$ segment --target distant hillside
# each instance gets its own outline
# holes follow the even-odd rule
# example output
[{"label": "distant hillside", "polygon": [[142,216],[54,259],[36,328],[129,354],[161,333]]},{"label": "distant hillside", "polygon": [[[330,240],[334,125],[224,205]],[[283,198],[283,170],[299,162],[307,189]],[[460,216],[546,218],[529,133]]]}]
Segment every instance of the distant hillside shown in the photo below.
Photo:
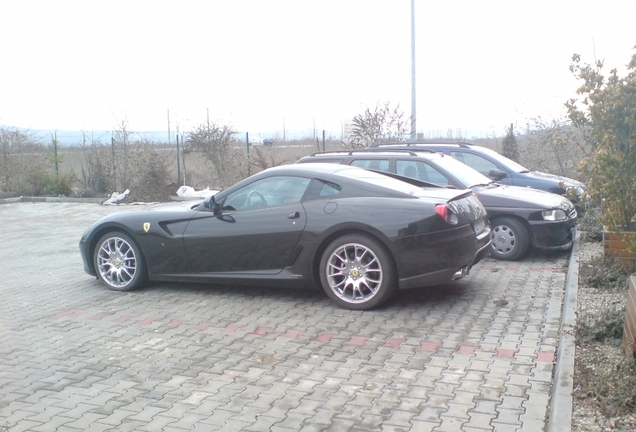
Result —
[{"label": "distant hillside", "polygon": [[[112,136],[112,131],[99,130],[93,131],[67,130],[41,130],[18,128],[20,130],[33,136],[44,144],[50,143],[52,137],[55,133],[61,147],[78,146],[84,143],[88,145],[93,142],[110,143]],[[144,138],[150,141],[161,143],[168,143],[168,131],[131,131],[136,138]],[[313,137],[307,131],[297,130],[286,130],[285,134],[286,140],[304,139],[302,138]],[[250,132],[250,136],[258,136],[261,138],[272,138],[278,140],[282,140],[282,134],[279,132],[265,132],[260,133]],[[326,131],[326,135],[327,139],[340,139],[340,133],[336,134],[332,131]],[[245,140],[245,132],[239,132],[236,139]],[[176,131],[171,131],[171,142],[176,142]],[[317,136],[322,140],[322,131],[317,131]],[[0,125],[1,127],[14,128],[11,126]],[[182,131],[181,135],[185,135]]]}]

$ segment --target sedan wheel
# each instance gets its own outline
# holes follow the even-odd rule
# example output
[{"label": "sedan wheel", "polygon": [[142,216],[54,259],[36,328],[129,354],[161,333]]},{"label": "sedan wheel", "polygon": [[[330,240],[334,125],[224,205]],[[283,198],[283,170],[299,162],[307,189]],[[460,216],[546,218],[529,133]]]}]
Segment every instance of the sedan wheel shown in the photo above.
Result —
[{"label": "sedan wheel", "polygon": [[372,238],[362,235],[346,235],[336,240],[329,245],[323,254],[320,265],[320,278],[323,288],[329,297],[342,307],[357,310],[366,310],[378,306],[390,298],[396,290],[396,275],[393,262],[383,246]]},{"label": "sedan wheel", "polygon": [[521,258],[527,251],[529,244],[529,235],[524,225],[520,222],[512,218],[504,217],[493,220],[491,223],[492,227],[492,233],[491,254],[495,259],[513,261]]},{"label": "sedan wheel", "polygon": [[114,232],[104,235],[98,242],[94,254],[94,263],[96,271],[99,277],[110,289],[118,291],[125,291],[134,289],[141,285],[146,279],[146,273],[145,264],[140,249],[132,239],[126,234],[119,232]]}]

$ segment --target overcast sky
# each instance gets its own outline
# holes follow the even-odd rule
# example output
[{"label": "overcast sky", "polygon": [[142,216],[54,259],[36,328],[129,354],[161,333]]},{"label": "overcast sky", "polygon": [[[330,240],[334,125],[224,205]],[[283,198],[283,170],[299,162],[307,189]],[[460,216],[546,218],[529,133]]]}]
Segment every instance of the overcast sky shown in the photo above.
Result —
[{"label": "overcast sky", "polygon": [[[410,0],[226,0],[124,1],[0,0],[0,124],[35,129],[110,130],[125,121],[133,131],[166,130],[170,111],[170,128],[187,131],[207,120],[230,124],[240,131],[266,135],[286,129],[312,132],[314,128],[339,131],[343,123],[370,106],[387,101],[411,115],[411,89]],[[555,118],[563,114],[563,103],[574,95],[578,84],[568,69],[573,53],[582,54],[584,63],[604,58],[607,71],[615,67],[623,71],[636,46],[636,0],[431,1],[415,0],[416,31],[417,129],[427,135],[445,134],[450,129],[467,137],[501,135],[511,122],[521,127],[532,117]]]}]

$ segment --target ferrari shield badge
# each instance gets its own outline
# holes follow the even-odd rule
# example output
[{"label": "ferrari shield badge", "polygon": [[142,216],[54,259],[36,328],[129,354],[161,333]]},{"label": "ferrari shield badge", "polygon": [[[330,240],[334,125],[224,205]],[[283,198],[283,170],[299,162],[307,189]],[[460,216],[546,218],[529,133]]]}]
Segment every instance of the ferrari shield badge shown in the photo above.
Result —
[{"label": "ferrari shield badge", "polygon": [[143,225],[143,229],[146,234],[150,229],[151,224],[148,222],[144,222]]}]

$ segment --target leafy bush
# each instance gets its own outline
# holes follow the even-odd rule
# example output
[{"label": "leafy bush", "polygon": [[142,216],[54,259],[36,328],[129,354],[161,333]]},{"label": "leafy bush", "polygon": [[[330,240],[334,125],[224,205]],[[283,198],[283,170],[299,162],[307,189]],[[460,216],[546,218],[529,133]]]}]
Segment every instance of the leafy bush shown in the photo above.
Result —
[{"label": "leafy bush", "polygon": [[619,77],[616,70],[612,70],[607,78],[602,73],[603,61],[598,61],[593,65],[580,65],[580,56],[574,55],[570,69],[582,83],[577,92],[581,100],[572,99],[566,104],[572,124],[580,130],[592,151],[583,161],[581,168],[590,177],[589,186],[590,192],[604,202],[602,220],[603,224],[613,231],[630,231],[636,227],[636,130],[636,53],[627,66],[627,76]]}]

